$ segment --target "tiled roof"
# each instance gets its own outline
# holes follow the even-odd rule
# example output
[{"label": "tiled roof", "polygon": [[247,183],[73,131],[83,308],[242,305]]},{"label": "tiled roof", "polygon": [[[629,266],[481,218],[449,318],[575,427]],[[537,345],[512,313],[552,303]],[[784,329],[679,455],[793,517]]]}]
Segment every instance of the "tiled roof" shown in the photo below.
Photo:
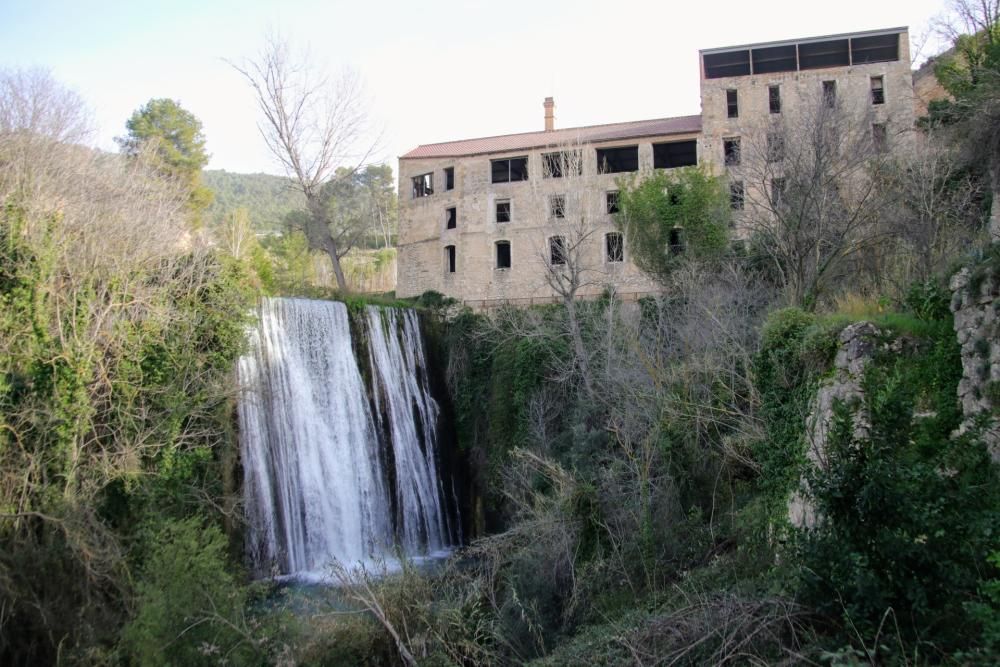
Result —
[{"label": "tiled roof", "polygon": [[498,136],[422,145],[401,156],[400,159],[409,159],[465,156],[506,152],[576,143],[590,143],[643,137],[701,132],[701,115],[638,121],[525,133]]}]

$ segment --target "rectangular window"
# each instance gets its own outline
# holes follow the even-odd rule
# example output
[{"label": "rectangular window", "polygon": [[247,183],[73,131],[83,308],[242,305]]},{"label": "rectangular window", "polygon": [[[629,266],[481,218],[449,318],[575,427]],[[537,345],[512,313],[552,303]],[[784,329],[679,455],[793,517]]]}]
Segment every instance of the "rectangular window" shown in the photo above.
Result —
[{"label": "rectangular window", "polygon": [[777,114],[781,113],[781,105],[780,86],[776,85],[772,85],[768,87],[769,103],[769,110],[771,114]]},{"label": "rectangular window", "polygon": [[799,70],[805,70],[850,65],[849,39],[840,39],[827,41],[802,43],[798,44],[799,56]]},{"label": "rectangular window", "polygon": [[412,198],[418,198],[433,195],[433,173],[426,173],[412,178]]},{"label": "rectangular window", "polygon": [[833,108],[836,104],[836,81],[829,80],[831,81],[822,81],[822,87],[823,101],[828,108]]},{"label": "rectangular window", "polygon": [[730,183],[730,208],[733,210],[743,210],[744,206],[744,186],[742,181],[738,181]]},{"label": "rectangular window", "polygon": [[773,178],[771,182],[771,200],[772,206],[776,207],[782,204],[784,198],[786,183],[785,178]]},{"label": "rectangular window", "polygon": [[887,146],[888,138],[886,125],[883,123],[874,123],[872,126],[872,139],[873,145],[876,151],[881,153],[887,151]]},{"label": "rectangular window", "polygon": [[784,135],[777,133],[769,133],[767,136],[767,158],[768,162],[777,162],[784,159],[785,151]]},{"label": "rectangular window", "polygon": [[654,168],[659,169],[665,169],[697,165],[697,144],[696,140],[652,144]]},{"label": "rectangular window", "polygon": [[735,89],[729,89],[726,91],[727,113],[727,118],[736,118],[739,116],[738,99],[738,91]]},{"label": "rectangular window", "polygon": [[528,174],[527,157],[516,157],[507,159],[491,160],[491,177],[492,183],[499,183],[528,180]]},{"label": "rectangular window", "polygon": [[885,102],[884,79],[882,76],[874,76],[870,78],[871,94],[871,103],[874,105],[881,105]]},{"label": "rectangular window", "polygon": [[454,206],[446,209],[446,229],[455,229],[457,226],[457,210]]},{"label": "rectangular window", "polygon": [[747,75],[751,73],[750,53],[748,49],[715,54],[705,54],[703,60],[705,78],[709,79]]},{"label": "rectangular window", "polygon": [[852,64],[856,65],[865,63],[899,61],[899,33],[862,37],[855,37],[851,39]]},{"label": "rectangular window", "polygon": [[727,166],[734,166],[739,165],[741,161],[740,138],[738,137],[731,138],[723,138],[724,156],[724,164]]},{"label": "rectangular window", "polygon": [[606,193],[606,210],[608,214],[615,214],[619,212],[619,195],[618,191],[610,191]]},{"label": "rectangular window", "polygon": [[496,200],[496,216],[495,221],[498,223],[508,223],[511,219],[511,207],[510,200]]},{"label": "rectangular window", "polygon": [[449,167],[444,169],[445,179],[445,190],[454,190],[454,167]]},{"label": "rectangular window", "polygon": [[495,243],[496,251],[496,269],[509,269],[511,266],[511,250],[509,241],[499,241]]},{"label": "rectangular window", "polygon": [[566,175],[570,175],[575,171],[576,175],[582,174],[582,159],[579,151],[572,151],[570,152],[561,152],[542,154],[542,158],[543,178],[560,178]]},{"label": "rectangular window", "polygon": [[623,235],[619,232],[612,232],[605,235],[606,255],[607,262],[623,262],[624,258],[624,242]]},{"label": "rectangular window", "polygon": [[456,273],[456,246],[452,245],[445,246],[446,256],[445,255],[446,263],[446,269],[448,273]]},{"label": "rectangular window", "polygon": [[550,211],[550,217],[556,219],[563,219],[565,216],[565,195],[554,195],[549,199]]},{"label": "rectangular window", "polygon": [[797,46],[793,44],[780,46],[753,48],[752,55],[753,73],[758,75],[762,74],[780,72],[793,72],[797,70]]},{"label": "rectangular window", "polygon": [[554,236],[549,239],[550,251],[550,265],[562,265],[566,264],[566,254],[565,239],[560,236]]},{"label": "rectangular window", "polygon": [[682,230],[678,228],[674,228],[670,230],[668,241],[668,250],[671,255],[678,255],[684,252],[684,246],[682,234]]},{"label": "rectangular window", "polygon": [[596,150],[597,158],[598,172],[602,174],[610,173],[631,172],[638,170],[638,146],[616,147]]}]

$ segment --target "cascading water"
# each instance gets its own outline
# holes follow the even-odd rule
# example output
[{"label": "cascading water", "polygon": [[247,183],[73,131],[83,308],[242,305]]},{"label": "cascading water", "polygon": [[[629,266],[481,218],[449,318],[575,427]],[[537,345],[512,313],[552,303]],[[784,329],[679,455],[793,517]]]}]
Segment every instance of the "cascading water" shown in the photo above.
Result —
[{"label": "cascading water", "polygon": [[331,561],[353,564],[391,555],[397,545],[407,557],[437,553],[453,542],[439,470],[436,431],[439,408],[431,395],[418,319],[413,311],[367,307],[364,320],[369,382],[367,386],[354,353],[348,311],[343,303],[297,299],[266,299],[261,302],[258,327],[251,333],[251,350],[238,363],[239,380],[245,390],[239,409],[250,559],[259,573],[301,574],[321,572]]}]

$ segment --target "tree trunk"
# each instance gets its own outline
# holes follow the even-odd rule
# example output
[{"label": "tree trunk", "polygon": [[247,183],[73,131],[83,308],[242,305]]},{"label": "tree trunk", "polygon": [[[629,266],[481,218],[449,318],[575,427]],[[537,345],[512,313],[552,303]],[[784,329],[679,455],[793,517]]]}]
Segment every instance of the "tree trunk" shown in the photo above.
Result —
[{"label": "tree trunk", "polygon": [[339,291],[347,294],[350,290],[348,286],[342,269],[335,242],[328,238],[324,248],[331,260]]}]

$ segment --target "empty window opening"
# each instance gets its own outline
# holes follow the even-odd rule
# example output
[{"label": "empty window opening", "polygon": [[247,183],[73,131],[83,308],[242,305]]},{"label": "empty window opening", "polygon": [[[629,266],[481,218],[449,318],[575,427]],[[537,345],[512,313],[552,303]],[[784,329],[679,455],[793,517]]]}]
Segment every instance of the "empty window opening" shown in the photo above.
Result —
[{"label": "empty window opening", "polygon": [[874,123],[872,126],[872,140],[874,148],[878,152],[885,152],[887,149],[888,138],[886,125],[883,123]]},{"label": "empty window opening", "polygon": [[575,172],[576,176],[582,174],[582,159],[579,151],[572,151],[570,152],[560,152],[543,154],[542,157],[543,178],[560,178],[566,175],[571,175]]},{"label": "empty window opening", "polygon": [[780,86],[776,85],[772,85],[768,87],[769,103],[769,110],[771,114],[777,114],[781,113],[781,105]]},{"label": "empty window opening", "polygon": [[619,191],[610,191],[606,193],[606,210],[608,214],[615,214],[619,212]]},{"label": "empty window opening", "polygon": [[456,246],[452,245],[445,246],[446,269],[448,273],[456,273]]},{"label": "empty window opening", "polygon": [[496,251],[496,269],[509,269],[511,266],[511,249],[509,241],[499,241],[495,243]]},{"label": "empty window opening", "polygon": [[760,74],[796,71],[797,67],[797,52],[795,44],[752,49],[753,74]]},{"label": "empty window opening", "polygon": [[780,206],[783,202],[785,197],[785,192],[786,182],[784,178],[773,178],[771,182],[771,202],[774,207]]},{"label": "empty window opening", "polygon": [[550,217],[556,219],[563,219],[565,216],[565,195],[554,195],[549,199],[550,211]]},{"label": "empty window opening", "polygon": [[850,65],[850,58],[849,41],[845,39],[818,42],[802,43],[798,44],[799,60],[799,68],[803,70]]},{"label": "empty window opening", "polygon": [[736,118],[739,116],[738,99],[738,91],[735,89],[728,89],[726,92],[727,114],[727,118]]},{"label": "empty window opening", "polygon": [[678,255],[684,252],[684,246],[682,234],[682,230],[679,228],[674,228],[670,230],[668,240],[668,250],[671,255]]},{"label": "empty window opening", "polygon": [[856,65],[865,63],[899,61],[899,33],[892,34],[861,37],[856,37],[851,40],[851,51],[852,63]]},{"label": "empty window opening", "polygon": [[743,210],[744,206],[744,184],[740,181],[730,183],[730,208],[733,210]]},{"label": "empty window opening", "polygon": [[734,166],[739,165],[741,161],[740,138],[736,137],[723,139],[724,155],[724,164],[727,166]]},{"label": "empty window opening", "polygon": [[871,83],[871,103],[874,105],[881,105],[885,102],[884,79],[882,76],[873,76],[870,81]]},{"label": "empty window opening", "polygon": [[454,167],[449,167],[444,169],[445,179],[445,189],[450,190],[454,189]]},{"label": "empty window opening", "polygon": [[528,180],[528,167],[527,162],[528,158],[525,156],[505,159],[491,160],[491,177],[493,183],[500,183]]},{"label": "empty window opening", "polygon": [[426,173],[412,178],[412,197],[416,198],[428,196],[433,194],[433,173]]},{"label": "empty window opening", "polygon": [[622,233],[618,232],[612,232],[605,235],[606,258],[608,262],[623,262],[624,258],[624,239]]},{"label": "empty window opening", "polygon": [[511,219],[511,205],[510,200],[497,200],[496,205],[496,223],[508,223]]},{"label": "empty window opening", "polygon": [[697,165],[697,140],[688,140],[655,144],[652,144],[654,168],[659,169],[665,169]]},{"label": "empty window opening", "polygon": [[638,146],[628,146],[624,147],[601,149],[597,149],[597,163],[599,173],[604,174],[609,173],[632,172],[638,170]]},{"label": "empty window opening", "polygon": [[566,265],[566,249],[564,237],[558,236],[554,236],[549,239],[550,253],[550,261],[551,265]]},{"label": "empty window opening", "polygon": [[836,98],[837,90],[836,81],[829,80],[822,82],[822,89],[823,101],[828,108],[833,108],[836,104]]},{"label": "empty window opening", "polygon": [[770,162],[777,162],[783,160],[785,155],[785,145],[784,136],[779,133],[769,133],[767,136],[767,160]]},{"label": "empty window opening", "polygon": [[457,210],[454,206],[446,209],[446,229],[455,229],[457,226]]},{"label": "empty window opening", "polygon": [[749,75],[751,71],[750,58],[750,50],[745,49],[721,53],[704,55],[703,60],[705,76],[708,79],[720,78],[724,77]]}]

